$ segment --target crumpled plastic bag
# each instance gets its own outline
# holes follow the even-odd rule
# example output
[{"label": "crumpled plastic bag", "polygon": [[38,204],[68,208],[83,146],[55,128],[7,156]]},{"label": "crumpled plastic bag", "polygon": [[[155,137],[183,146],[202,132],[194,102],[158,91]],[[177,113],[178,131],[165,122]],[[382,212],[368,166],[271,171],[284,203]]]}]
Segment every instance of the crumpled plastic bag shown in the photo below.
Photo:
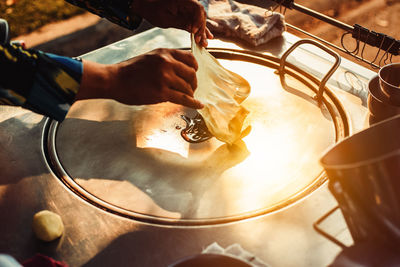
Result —
[{"label": "crumpled plastic bag", "polygon": [[[244,121],[249,112],[247,109],[240,105],[247,97],[250,93],[250,86],[248,82],[239,75],[226,69],[204,48],[196,44],[192,34],[192,52],[198,63],[198,69],[196,73],[198,86],[194,94],[194,98],[200,101],[204,104],[204,108],[198,110],[204,119],[208,130],[218,139],[230,145],[243,137],[242,129]],[[247,129],[243,132],[247,132],[251,129]]]}]

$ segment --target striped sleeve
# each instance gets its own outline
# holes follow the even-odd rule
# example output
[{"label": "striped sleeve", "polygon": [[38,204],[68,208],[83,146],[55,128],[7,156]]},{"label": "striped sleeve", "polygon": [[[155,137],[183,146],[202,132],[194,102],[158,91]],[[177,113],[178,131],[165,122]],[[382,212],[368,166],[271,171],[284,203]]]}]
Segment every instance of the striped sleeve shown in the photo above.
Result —
[{"label": "striped sleeve", "polygon": [[21,106],[60,121],[64,119],[79,89],[83,69],[81,61],[65,57],[62,57],[33,50],[26,50],[19,46],[10,44],[0,45],[0,104]]}]

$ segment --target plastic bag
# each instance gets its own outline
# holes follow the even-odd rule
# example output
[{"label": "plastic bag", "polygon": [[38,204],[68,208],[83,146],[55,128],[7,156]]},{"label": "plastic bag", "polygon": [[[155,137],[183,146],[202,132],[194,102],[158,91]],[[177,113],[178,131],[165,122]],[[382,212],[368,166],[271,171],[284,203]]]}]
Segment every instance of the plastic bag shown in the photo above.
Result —
[{"label": "plastic bag", "polygon": [[197,111],[203,116],[209,131],[218,139],[228,144],[232,144],[242,137],[242,129],[243,123],[249,111],[240,105],[247,97],[250,93],[250,85],[246,80],[237,74],[226,69],[205,49],[197,45],[192,34],[192,52],[198,63],[198,69],[196,73],[198,86],[194,94],[194,98],[200,101],[204,104],[204,108]]}]

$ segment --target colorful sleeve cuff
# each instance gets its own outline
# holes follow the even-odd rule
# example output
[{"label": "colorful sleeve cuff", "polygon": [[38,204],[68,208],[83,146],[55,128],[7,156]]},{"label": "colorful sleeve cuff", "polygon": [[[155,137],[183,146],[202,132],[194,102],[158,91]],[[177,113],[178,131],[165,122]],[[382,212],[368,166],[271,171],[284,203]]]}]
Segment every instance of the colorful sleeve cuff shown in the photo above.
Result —
[{"label": "colorful sleeve cuff", "polygon": [[0,78],[0,104],[22,106],[38,113],[46,115],[59,121],[64,119],[79,89],[82,73],[82,62],[74,59],[44,53],[32,50],[25,50],[21,47],[14,45],[0,46],[0,73],[2,74]]},{"label": "colorful sleeve cuff", "polygon": [[30,92],[27,96],[27,101],[23,106],[34,111],[47,115],[59,121],[63,121],[79,89],[83,69],[81,61],[67,57],[63,57],[51,54],[40,53],[40,56],[38,62],[38,67]]}]

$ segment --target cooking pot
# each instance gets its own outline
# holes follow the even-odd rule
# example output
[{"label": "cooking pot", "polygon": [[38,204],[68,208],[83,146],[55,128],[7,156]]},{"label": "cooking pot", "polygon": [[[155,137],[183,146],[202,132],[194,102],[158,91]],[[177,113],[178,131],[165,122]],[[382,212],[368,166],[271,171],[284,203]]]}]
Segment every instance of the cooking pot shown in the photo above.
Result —
[{"label": "cooking pot", "polygon": [[329,180],[329,189],[338,202],[355,243],[369,241],[386,243],[391,246],[396,243],[400,245],[400,139],[398,138],[400,130],[400,115],[378,123],[373,126],[345,139],[326,152],[320,161],[327,173]]},{"label": "cooking pot", "polygon": [[375,123],[396,115],[400,113],[400,106],[393,105],[386,100],[383,94],[379,85],[379,78],[380,77],[376,76],[371,79],[368,85],[369,90],[368,101],[368,106],[370,114],[370,125]]},{"label": "cooking pot", "polygon": [[382,92],[382,94],[385,98],[389,102],[395,105],[400,105],[400,63],[393,63],[385,66],[380,69],[378,74],[379,78],[379,82]]}]

